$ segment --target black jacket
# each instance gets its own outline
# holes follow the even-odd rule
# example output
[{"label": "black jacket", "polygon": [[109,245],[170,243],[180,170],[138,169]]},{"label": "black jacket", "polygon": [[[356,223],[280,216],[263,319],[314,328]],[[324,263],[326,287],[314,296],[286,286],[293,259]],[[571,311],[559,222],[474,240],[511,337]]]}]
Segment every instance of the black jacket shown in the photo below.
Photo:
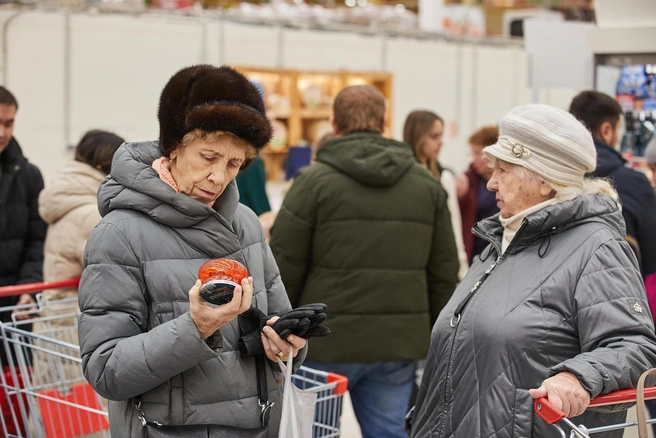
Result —
[{"label": "black jacket", "polygon": [[614,148],[598,140],[594,139],[597,152],[597,167],[591,176],[609,179],[618,192],[622,206],[622,213],[626,223],[627,240],[636,254],[640,265],[641,273],[645,277],[656,272],[656,222],[656,199],[654,191],[645,175],[626,166],[626,161]]},{"label": "black jacket", "polygon": [[[12,139],[0,156],[2,171],[0,178],[0,286],[38,282],[42,281],[43,247],[47,226],[38,214],[38,196],[44,185],[40,171],[25,158],[16,140]],[[18,297],[0,298],[0,307],[14,305]],[[7,321],[11,312],[4,312],[0,314],[1,321]]]}]

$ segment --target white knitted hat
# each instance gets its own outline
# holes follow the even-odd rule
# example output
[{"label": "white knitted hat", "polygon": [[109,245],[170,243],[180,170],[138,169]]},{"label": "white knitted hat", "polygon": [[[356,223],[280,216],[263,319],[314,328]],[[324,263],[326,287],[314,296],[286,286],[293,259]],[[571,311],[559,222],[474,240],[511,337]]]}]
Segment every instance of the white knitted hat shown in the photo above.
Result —
[{"label": "white knitted hat", "polygon": [[575,117],[564,111],[547,105],[533,104],[514,108],[501,121],[499,127],[499,138],[496,144],[486,147],[483,151],[487,156],[522,166],[536,173],[548,181],[564,186],[582,186],[585,174],[593,171],[596,166],[596,151],[591,134]]}]

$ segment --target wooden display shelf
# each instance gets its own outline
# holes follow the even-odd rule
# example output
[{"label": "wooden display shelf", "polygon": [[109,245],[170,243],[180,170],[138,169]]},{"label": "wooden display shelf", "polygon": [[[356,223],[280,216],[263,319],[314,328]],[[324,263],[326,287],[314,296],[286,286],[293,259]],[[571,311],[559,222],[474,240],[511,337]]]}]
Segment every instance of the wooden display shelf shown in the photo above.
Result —
[{"label": "wooden display shelf", "polygon": [[380,90],[386,98],[386,118],[385,135],[392,135],[392,74],[376,72],[328,71],[314,71],[236,66],[235,68],[247,75],[251,79],[258,82],[264,90],[264,98],[268,116],[274,125],[274,136],[279,135],[286,145],[285,150],[274,151],[267,147],[263,151],[262,155],[267,167],[267,179],[272,180],[281,180],[284,163],[289,147],[313,144],[325,133],[332,130],[329,121],[332,115],[332,105],[335,96],[346,86],[369,84]]}]

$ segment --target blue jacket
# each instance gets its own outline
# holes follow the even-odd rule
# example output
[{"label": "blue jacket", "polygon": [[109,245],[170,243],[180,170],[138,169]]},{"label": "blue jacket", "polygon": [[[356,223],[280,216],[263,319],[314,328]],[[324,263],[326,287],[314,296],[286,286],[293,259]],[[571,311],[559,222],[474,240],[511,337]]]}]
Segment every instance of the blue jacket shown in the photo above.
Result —
[{"label": "blue jacket", "polygon": [[626,223],[627,239],[637,256],[643,277],[656,272],[656,214],[656,198],[654,191],[645,175],[626,166],[626,161],[614,148],[598,140],[594,139],[597,152],[597,167],[591,176],[609,179],[618,192],[622,205],[622,213]]}]

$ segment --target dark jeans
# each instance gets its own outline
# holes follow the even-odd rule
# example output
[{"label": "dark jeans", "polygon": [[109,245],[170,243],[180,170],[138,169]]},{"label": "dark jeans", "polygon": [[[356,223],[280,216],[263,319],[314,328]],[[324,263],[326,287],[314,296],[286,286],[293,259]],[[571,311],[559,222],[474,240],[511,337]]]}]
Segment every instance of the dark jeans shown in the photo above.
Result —
[{"label": "dark jeans", "polygon": [[354,411],[360,426],[363,438],[408,438],[403,428],[404,420],[413,386],[415,376],[416,362],[408,361],[365,364],[357,363],[323,363],[306,360],[303,365],[312,368],[342,375],[348,378],[348,387]]}]

